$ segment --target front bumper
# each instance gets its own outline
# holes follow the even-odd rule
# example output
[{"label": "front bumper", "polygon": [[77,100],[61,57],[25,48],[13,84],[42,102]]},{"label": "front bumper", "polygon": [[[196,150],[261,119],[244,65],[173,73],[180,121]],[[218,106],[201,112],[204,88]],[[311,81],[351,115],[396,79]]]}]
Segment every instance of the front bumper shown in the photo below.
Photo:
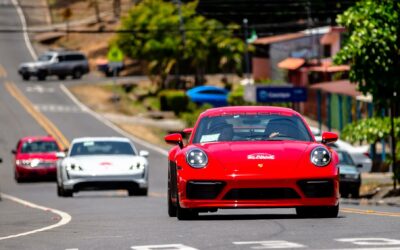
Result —
[{"label": "front bumper", "polygon": [[71,190],[75,191],[84,190],[104,190],[127,189],[132,188],[132,187],[141,189],[148,188],[148,181],[147,177],[142,174],[136,174],[134,175],[103,175],[99,176],[91,175],[67,175],[67,179],[63,181],[63,186],[65,190]]},{"label": "front bumper", "polygon": [[[220,180],[185,180],[181,178],[178,185],[180,206],[184,208],[266,208],[289,207],[312,206],[334,206],[338,204],[339,200],[339,182],[337,176],[331,176],[315,179],[305,178],[297,179],[269,179],[265,178],[251,179],[242,178],[236,179],[228,178]],[[219,188],[205,187],[201,187],[197,190],[193,190],[193,181],[196,183],[218,183]]]},{"label": "front bumper", "polygon": [[56,166],[40,167],[28,167],[17,165],[15,167],[17,176],[20,178],[24,178],[43,177],[55,177],[56,175]]},{"label": "front bumper", "polygon": [[29,74],[27,75],[37,76],[37,75],[39,71],[39,69],[37,68],[27,67],[23,67],[18,70],[18,73],[21,75],[25,75]]}]

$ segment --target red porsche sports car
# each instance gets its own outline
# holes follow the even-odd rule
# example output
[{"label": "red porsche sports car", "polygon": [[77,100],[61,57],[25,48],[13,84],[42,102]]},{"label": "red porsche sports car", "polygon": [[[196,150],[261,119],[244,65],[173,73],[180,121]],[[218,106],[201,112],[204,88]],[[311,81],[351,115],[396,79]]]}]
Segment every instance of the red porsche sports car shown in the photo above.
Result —
[{"label": "red porsche sports car", "polygon": [[27,180],[33,180],[39,178],[53,178],[55,181],[57,167],[56,166],[57,158],[56,153],[60,151],[60,147],[54,138],[50,136],[28,136],[20,139],[17,144],[15,149],[12,150],[12,152],[15,156],[15,181],[20,182]]},{"label": "red porsche sports car", "polygon": [[322,143],[316,142],[307,124],[300,114],[288,108],[262,106],[210,108],[200,115],[193,129],[185,129],[182,133],[191,134],[187,144],[184,143],[181,133],[167,135],[164,140],[168,143],[177,145],[169,151],[168,188],[168,210],[169,216],[176,217],[181,220],[194,218],[201,212],[213,212],[220,208],[277,208],[290,207],[295,208],[298,215],[302,217],[337,217],[339,206],[339,180],[338,155],[326,145],[337,140],[338,136],[334,133],[326,132],[322,133]]}]

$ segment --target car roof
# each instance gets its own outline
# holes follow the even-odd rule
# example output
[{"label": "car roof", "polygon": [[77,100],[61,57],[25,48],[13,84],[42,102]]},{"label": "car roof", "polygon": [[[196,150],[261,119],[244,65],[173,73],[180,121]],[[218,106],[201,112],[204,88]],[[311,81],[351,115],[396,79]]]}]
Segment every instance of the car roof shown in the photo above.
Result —
[{"label": "car roof", "polygon": [[45,54],[50,54],[55,55],[53,54],[64,55],[74,54],[85,55],[81,52],[77,51],[65,51],[61,50],[59,51],[55,50],[51,50],[44,53]]},{"label": "car roof", "polygon": [[220,87],[207,85],[202,85],[204,86],[198,86],[191,89],[186,92],[190,93],[193,92],[197,92],[207,90],[219,90],[227,92],[229,92],[225,89]]},{"label": "car roof", "polygon": [[250,114],[265,113],[279,114],[288,115],[299,115],[300,117],[300,114],[293,110],[289,108],[278,107],[272,106],[228,106],[230,107],[212,108],[207,110],[201,114],[201,117],[208,116],[228,115],[237,114],[241,114],[246,113]]},{"label": "car roof", "polygon": [[21,142],[32,141],[56,141],[52,136],[48,135],[46,136],[27,136],[20,139]]},{"label": "car roof", "polygon": [[73,139],[72,143],[76,143],[92,141],[110,141],[127,142],[131,142],[128,138],[124,137],[79,137],[81,138],[77,138]]}]

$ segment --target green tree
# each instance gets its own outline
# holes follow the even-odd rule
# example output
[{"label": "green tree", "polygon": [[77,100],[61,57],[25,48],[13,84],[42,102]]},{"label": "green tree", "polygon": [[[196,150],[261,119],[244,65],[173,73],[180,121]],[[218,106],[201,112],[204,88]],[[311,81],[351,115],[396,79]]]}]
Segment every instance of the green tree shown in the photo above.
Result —
[{"label": "green tree", "polygon": [[[395,147],[394,124],[393,116],[395,113],[395,105],[400,101],[399,97],[400,83],[400,52],[399,48],[400,42],[400,2],[393,0],[363,0],[358,2],[355,6],[351,7],[342,14],[337,17],[337,22],[347,28],[349,34],[349,38],[334,60],[340,64],[350,62],[351,68],[349,74],[350,80],[358,84],[359,88],[364,94],[369,93],[373,96],[374,103],[384,107],[390,107],[391,112],[391,136],[394,142],[391,155],[395,156]],[[394,172],[397,166],[393,166]]]},{"label": "green tree", "polygon": [[212,52],[213,58],[226,58],[226,63],[234,64],[237,69],[242,62],[237,55],[243,53],[244,49],[244,43],[239,39],[233,37],[234,26],[227,27],[221,23],[215,20],[207,19],[203,16],[196,14],[197,1],[191,2],[181,5],[181,12],[177,5],[173,3],[160,0],[143,0],[139,4],[132,8],[126,17],[122,20],[121,31],[115,41],[125,54],[133,58],[141,60],[145,62],[148,73],[152,79],[156,79],[160,88],[165,87],[166,80],[171,71],[178,61],[187,62],[195,72],[196,78],[199,83],[204,76],[206,66]]}]

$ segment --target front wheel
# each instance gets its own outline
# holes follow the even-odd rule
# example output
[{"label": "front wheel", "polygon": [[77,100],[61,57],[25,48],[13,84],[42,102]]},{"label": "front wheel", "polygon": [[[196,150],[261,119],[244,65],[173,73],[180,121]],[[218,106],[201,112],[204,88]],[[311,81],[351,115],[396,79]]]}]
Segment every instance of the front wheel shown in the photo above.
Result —
[{"label": "front wheel", "polygon": [[338,215],[339,209],[339,205],[335,205],[337,206],[327,206],[307,207],[297,207],[296,210],[297,215],[302,218],[336,218]]},{"label": "front wheel", "polygon": [[189,209],[180,207],[179,202],[179,198],[177,198],[176,211],[177,219],[180,220],[192,220],[197,218],[198,216],[198,211],[197,211],[193,209]]},{"label": "front wheel", "polygon": [[22,75],[22,79],[26,81],[29,81],[30,77],[30,75],[25,73],[25,74]]},{"label": "front wheel", "polygon": [[71,190],[65,190],[62,186],[58,186],[57,184],[57,192],[58,196],[63,197],[72,197],[73,195],[73,191]]},{"label": "front wheel", "polygon": [[74,69],[72,73],[72,78],[75,79],[80,79],[82,77],[83,73],[81,69],[77,68],[78,69]]},{"label": "front wheel", "polygon": [[170,190],[168,190],[168,213],[169,217],[176,217],[177,215],[177,209],[176,205],[172,202],[172,199]]}]

